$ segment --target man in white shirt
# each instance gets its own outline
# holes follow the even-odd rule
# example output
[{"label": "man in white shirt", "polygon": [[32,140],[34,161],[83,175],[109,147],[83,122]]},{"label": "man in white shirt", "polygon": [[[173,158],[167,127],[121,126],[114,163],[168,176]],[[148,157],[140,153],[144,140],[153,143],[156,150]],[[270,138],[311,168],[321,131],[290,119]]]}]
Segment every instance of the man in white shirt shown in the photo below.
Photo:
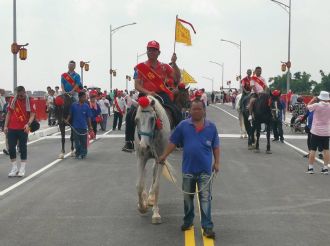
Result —
[{"label": "man in white shirt", "polygon": [[101,98],[98,102],[100,106],[101,110],[101,112],[103,120],[100,125],[101,127],[101,131],[106,131],[107,121],[109,115],[110,117],[110,103],[108,99],[106,99],[106,94],[103,94]]},{"label": "man in white shirt", "polygon": [[113,126],[113,131],[115,131],[117,127],[117,122],[118,124],[118,130],[121,130],[122,122],[123,117],[126,112],[126,104],[125,100],[122,96],[123,92],[118,90],[117,95],[114,99],[113,108],[114,115]]},{"label": "man in white shirt", "polygon": [[207,100],[208,102],[207,95],[205,92],[205,89],[203,88],[201,89],[202,93],[201,99],[206,107],[207,105],[208,107]]}]

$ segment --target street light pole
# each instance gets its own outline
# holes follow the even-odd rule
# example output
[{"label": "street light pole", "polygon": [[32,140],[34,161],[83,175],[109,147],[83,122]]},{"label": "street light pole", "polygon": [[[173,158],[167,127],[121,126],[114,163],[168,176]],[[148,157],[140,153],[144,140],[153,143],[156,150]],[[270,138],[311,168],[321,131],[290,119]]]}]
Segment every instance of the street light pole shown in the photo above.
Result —
[{"label": "street light pole", "polygon": [[203,78],[204,78],[212,82],[212,93],[214,90],[214,78],[211,78],[203,76]]},{"label": "street light pole", "polygon": [[[17,54],[13,53],[13,92],[14,92],[17,86]],[[16,19],[16,0],[13,0],[13,43],[17,43],[17,36]]]},{"label": "street light pole", "polygon": [[[239,75],[241,81],[242,78],[242,46],[241,39],[239,43],[234,42],[229,40],[221,39],[221,41],[230,43],[234,45],[239,48],[240,52],[239,57],[240,61],[239,62]],[[242,89],[241,86],[241,82],[240,85],[240,89]]]},{"label": "street light pole", "polygon": [[126,24],[115,28],[113,29],[112,30],[112,25],[110,25],[110,89],[112,92],[112,73],[113,69],[112,64],[112,36],[115,32],[124,27],[137,24],[138,23],[134,22],[132,23]]},{"label": "street light pole", "polygon": [[291,0],[289,0],[289,5],[286,4],[282,2],[275,0],[269,0],[277,4],[281,7],[287,12],[289,16],[289,20],[288,41],[288,60],[287,64],[290,64],[290,65],[286,67],[288,68],[287,75],[287,93],[289,93],[290,89],[291,75],[291,21],[292,5]]},{"label": "street light pole", "polygon": [[223,90],[224,76],[224,63],[220,63],[212,61],[209,61],[209,62],[217,65],[221,67],[222,69],[222,86],[221,86]]}]

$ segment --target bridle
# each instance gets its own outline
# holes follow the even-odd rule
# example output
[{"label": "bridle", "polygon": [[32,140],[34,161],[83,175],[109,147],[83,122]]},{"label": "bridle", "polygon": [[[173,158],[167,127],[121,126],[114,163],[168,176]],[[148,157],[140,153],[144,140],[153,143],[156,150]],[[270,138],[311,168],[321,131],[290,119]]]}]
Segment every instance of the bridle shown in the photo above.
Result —
[{"label": "bridle", "polygon": [[151,138],[149,139],[153,139],[155,135],[155,131],[156,119],[157,118],[156,115],[155,111],[151,112],[147,110],[141,110],[141,113],[153,113],[153,120],[154,118],[153,124],[151,128],[151,131],[149,132],[145,132],[140,130],[138,126],[137,132],[139,137],[140,138],[142,137],[140,136],[145,136]]}]

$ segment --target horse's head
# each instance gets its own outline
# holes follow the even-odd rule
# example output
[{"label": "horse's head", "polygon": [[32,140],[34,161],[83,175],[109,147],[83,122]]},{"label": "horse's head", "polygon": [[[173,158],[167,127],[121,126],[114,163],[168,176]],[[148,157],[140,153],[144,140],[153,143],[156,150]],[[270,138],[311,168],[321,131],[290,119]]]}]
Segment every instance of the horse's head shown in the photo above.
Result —
[{"label": "horse's head", "polygon": [[181,110],[184,108],[188,109],[189,108],[190,108],[189,91],[190,86],[186,88],[178,88],[174,94],[174,101],[178,108]]},{"label": "horse's head", "polygon": [[55,102],[55,115],[58,121],[61,122],[62,122],[64,118],[67,118],[70,110],[70,108],[73,102],[73,99],[71,94],[66,93],[56,97]]},{"label": "horse's head", "polygon": [[139,100],[139,105],[135,119],[136,125],[136,130],[140,141],[139,143],[139,147],[143,149],[149,148],[155,136],[156,125],[157,115],[155,110],[155,106],[156,102],[155,99],[151,99],[147,97],[141,97]]}]

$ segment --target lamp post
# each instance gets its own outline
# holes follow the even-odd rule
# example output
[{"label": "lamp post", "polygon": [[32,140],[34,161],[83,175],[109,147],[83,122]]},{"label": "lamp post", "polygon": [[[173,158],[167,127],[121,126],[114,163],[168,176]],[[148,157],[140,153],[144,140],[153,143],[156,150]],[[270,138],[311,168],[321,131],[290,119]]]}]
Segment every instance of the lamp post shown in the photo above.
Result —
[{"label": "lamp post", "polygon": [[142,54],[138,54],[137,52],[137,59],[136,64],[140,63],[139,62],[139,58],[147,54],[146,52]]},{"label": "lamp post", "polygon": [[86,62],[82,61],[80,61],[81,75],[81,82],[83,85],[83,72],[85,68],[85,71],[89,71],[89,65],[90,61]]},{"label": "lamp post", "polygon": [[222,80],[221,84],[222,90],[223,88],[224,84],[223,86],[224,80],[224,63],[220,63],[212,61],[209,61],[209,62],[217,65],[221,67],[222,71]]},{"label": "lamp post", "polygon": [[21,45],[17,44],[17,32],[16,13],[16,0],[13,0],[13,42],[11,46],[11,51],[13,54],[13,92],[14,92],[17,86],[17,55],[19,52],[19,58],[22,60],[26,60],[27,56],[27,49],[24,47],[29,45],[28,43]]},{"label": "lamp post", "polygon": [[291,11],[292,9],[291,4],[291,0],[289,0],[289,5],[286,4],[282,2],[275,0],[269,0],[277,4],[281,7],[288,13],[289,17],[289,22],[288,39],[288,60],[286,64],[287,69],[287,92],[288,94],[290,90],[291,74],[290,70],[291,66]]},{"label": "lamp post", "polygon": [[112,79],[113,71],[114,71],[112,67],[112,36],[115,32],[124,27],[137,24],[138,23],[135,22],[127,24],[114,28],[113,30],[112,25],[110,25],[110,89],[112,92]]},{"label": "lamp post", "polygon": [[[240,60],[239,71],[240,81],[242,78],[242,48],[241,50],[242,46],[241,41],[238,43],[234,42],[229,40],[221,39],[221,41],[230,43],[234,45],[238,48],[239,48],[240,52],[239,55],[240,59],[239,57]],[[240,90],[241,88],[241,82],[240,84]]]},{"label": "lamp post", "polygon": [[214,90],[214,78],[211,78],[203,76],[203,78],[208,80],[212,82],[212,93]]}]

